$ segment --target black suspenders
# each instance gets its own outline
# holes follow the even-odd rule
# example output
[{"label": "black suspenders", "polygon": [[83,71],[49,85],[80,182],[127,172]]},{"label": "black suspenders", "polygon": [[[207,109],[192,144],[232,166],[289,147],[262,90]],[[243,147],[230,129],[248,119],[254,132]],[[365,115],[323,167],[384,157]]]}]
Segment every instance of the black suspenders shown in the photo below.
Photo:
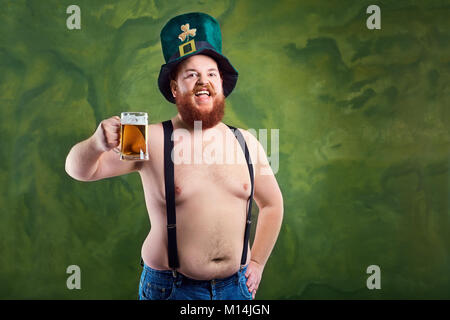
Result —
[{"label": "black suspenders", "polygon": [[167,223],[168,245],[168,251],[169,267],[174,270],[179,267],[176,237],[176,221],[175,198],[174,171],[174,164],[171,155],[173,148],[173,142],[171,138],[172,137],[173,127],[171,120],[163,121],[164,137],[164,171],[165,185],[166,205]]},{"label": "black suspenders", "polygon": [[[176,238],[176,221],[175,198],[174,171],[174,164],[171,155],[173,148],[172,134],[173,130],[173,126],[171,120],[162,122],[164,133],[164,171],[165,185],[166,203],[167,223],[168,245],[168,251],[169,267],[173,270],[179,267],[179,263],[178,256]],[[241,267],[245,265],[247,258],[248,245],[251,221],[251,213],[254,190],[254,179],[253,168],[250,157],[248,148],[244,138],[239,130],[234,127],[227,125],[234,134],[240,145],[244,153],[249,171],[251,183],[251,193],[248,199],[248,210],[246,216],[246,221],[243,250],[241,260]]]},{"label": "black suspenders", "polygon": [[243,251],[241,261],[241,267],[245,265],[247,258],[248,244],[250,232],[251,218],[252,203],[254,191],[254,179],[253,168],[247,145],[244,138],[241,133],[238,129],[232,126],[226,125],[231,129],[239,143],[244,153],[249,172],[251,183],[251,191],[250,195],[248,199],[248,210],[246,216],[246,223],[245,227],[244,240]]}]

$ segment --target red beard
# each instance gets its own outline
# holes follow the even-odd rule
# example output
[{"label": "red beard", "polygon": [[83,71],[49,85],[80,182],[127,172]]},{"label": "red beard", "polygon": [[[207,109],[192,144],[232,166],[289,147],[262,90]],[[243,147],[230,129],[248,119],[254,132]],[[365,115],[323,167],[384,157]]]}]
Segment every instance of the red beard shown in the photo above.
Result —
[{"label": "red beard", "polygon": [[175,98],[177,108],[180,114],[182,119],[189,127],[194,128],[194,121],[201,121],[202,129],[207,129],[213,127],[221,121],[224,115],[225,103],[225,99],[223,95],[224,94],[216,95],[212,93],[211,95],[213,99],[213,107],[211,111],[202,111],[197,108],[193,99],[193,93],[188,92],[182,95],[177,95]]}]

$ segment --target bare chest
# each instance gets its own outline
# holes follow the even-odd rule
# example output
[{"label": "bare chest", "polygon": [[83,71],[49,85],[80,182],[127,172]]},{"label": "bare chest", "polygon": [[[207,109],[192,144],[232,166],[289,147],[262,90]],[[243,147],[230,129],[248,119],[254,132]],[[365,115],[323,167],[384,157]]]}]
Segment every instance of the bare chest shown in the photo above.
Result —
[{"label": "bare chest", "polygon": [[246,200],[250,195],[250,179],[248,169],[246,165],[213,164],[209,165],[203,165],[181,164],[175,166],[174,172],[175,192],[176,201],[178,204],[186,201],[190,199],[195,199],[199,195],[203,195],[210,198],[225,197],[234,197]]},{"label": "bare chest", "polygon": [[[144,177],[144,189],[153,190],[146,193],[159,200],[161,204],[165,203],[164,162],[173,160],[174,166],[175,199],[177,205],[191,201],[212,201],[216,200],[225,201],[233,199],[247,200],[250,195],[251,189],[250,175],[244,154],[238,142],[227,127],[223,134],[217,134],[199,140],[192,136],[175,135],[172,159],[164,159],[162,145],[157,149],[158,155],[153,157],[153,161],[149,162],[141,173]],[[155,181],[159,182],[156,189]],[[151,176],[154,178],[146,178]]]}]

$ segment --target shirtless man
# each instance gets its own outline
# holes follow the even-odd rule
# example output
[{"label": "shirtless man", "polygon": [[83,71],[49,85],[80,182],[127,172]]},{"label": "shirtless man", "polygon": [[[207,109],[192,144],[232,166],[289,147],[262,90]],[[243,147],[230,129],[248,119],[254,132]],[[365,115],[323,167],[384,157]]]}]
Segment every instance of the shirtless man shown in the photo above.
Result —
[{"label": "shirtless man", "polygon": [[[194,54],[180,62],[172,75],[170,90],[179,111],[171,120],[174,131],[174,150],[191,150],[191,161],[187,163],[177,163],[174,151],[174,173],[176,220],[176,241],[178,248],[179,266],[173,275],[169,268],[165,185],[164,174],[164,135],[162,123],[150,124],[148,148],[150,159],[146,161],[121,161],[114,149],[120,143],[120,118],[116,116],[103,120],[90,138],[75,145],[68,154],[66,161],[66,171],[73,178],[82,181],[93,181],[135,172],[141,176],[151,228],[141,250],[144,268],[140,283],[140,297],[154,299],[250,299],[255,297],[265,265],[275,244],[281,226],[283,211],[283,202],[281,193],[262,147],[253,135],[240,128],[247,144],[260,147],[249,148],[254,171],[254,199],[259,209],[258,221],[253,246],[248,252],[244,270],[239,268],[243,248],[248,200],[251,192],[249,171],[242,150],[230,129],[221,121],[225,105],[222,73],[216,60],[208,55]],[[216,150],[228,150],[224,143],[232,143],[235,161],[229,165],[225,160],[211,164],[205,158],[205,154],[195,154],[194,139],[200,139],[203,151],[212,144],[217,144]],[[193,121],[202,121],[202,131],[195,131]],[[177,130],[184,130],[185,137],[175,140]],[[208,133],[212,139],[201,139]],[[231,135],[232,139],[222,139],[227,135]],[[201,159],[200,163],[194,161],[194,157]],[[208,94],[198,94],[208,90]],[[187,132],[191,139],[186,139]]]}]

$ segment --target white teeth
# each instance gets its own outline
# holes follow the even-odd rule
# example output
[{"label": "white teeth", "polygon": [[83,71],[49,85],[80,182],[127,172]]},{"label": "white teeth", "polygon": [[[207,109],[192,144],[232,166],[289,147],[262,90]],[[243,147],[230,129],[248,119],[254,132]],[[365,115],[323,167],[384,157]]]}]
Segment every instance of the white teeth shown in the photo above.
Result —
[{"label": "white teeth", "polygon": [[201,91],[199,91],[194,94],[197,96],[198,96],[202,94],[205,94],[209,96],[209,92],[205,90]]}]

